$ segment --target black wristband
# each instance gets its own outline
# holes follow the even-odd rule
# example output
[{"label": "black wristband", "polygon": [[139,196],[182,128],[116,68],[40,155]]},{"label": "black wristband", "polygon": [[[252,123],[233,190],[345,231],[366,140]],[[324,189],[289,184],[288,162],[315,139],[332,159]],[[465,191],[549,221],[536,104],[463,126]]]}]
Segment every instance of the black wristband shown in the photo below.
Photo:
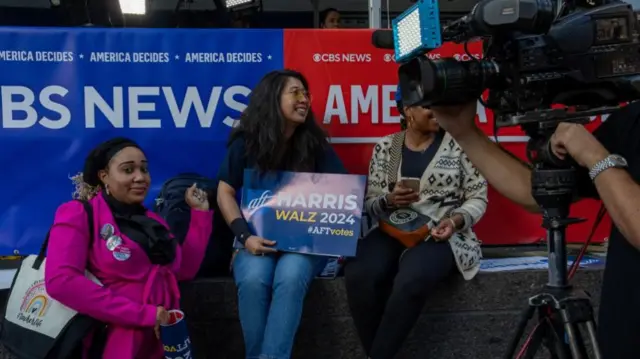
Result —
[{"label": "black wristband", "polygon": [[247,238],[252,235],[249,227],[247,223],[244,218],[240,217],[231,222],[230,227],[231,230],[239,242],[240,241],[243,245]]}]

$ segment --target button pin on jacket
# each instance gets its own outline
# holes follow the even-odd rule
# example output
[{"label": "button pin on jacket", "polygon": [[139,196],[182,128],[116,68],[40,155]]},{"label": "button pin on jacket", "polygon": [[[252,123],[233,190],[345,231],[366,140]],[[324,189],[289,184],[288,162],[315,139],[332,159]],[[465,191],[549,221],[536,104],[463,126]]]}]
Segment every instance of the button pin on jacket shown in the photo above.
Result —
[{"label": "button pin on jacket", "polygon": [[119,261],[124,261],[128,260],[131,256],[131,252],[129,248],[128,248],[121,245],[117,247],[112,252],[115,259]]},{"label": "button pin on jacket", "polygon": [[114,228],[112,224],[107,223],[101,228],[100,233],[102,239],[106,240],[110,238],[110,237],[114,235]]},{"label": "button pin on jacket", "polygon": [[106,246],[109,251],[113,251],[119,246],[122,244],[122,240],[121,237],[117,236],[111,236],[106,242]]}]

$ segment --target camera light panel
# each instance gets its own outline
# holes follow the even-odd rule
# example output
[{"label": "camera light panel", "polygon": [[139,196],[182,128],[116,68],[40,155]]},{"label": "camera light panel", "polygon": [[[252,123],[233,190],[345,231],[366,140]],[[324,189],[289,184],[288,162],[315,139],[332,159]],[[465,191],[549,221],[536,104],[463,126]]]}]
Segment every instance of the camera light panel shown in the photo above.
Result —
[{"label": "camera light panel", "polygon": [[416,7],[412,12],[397,22],[397,57],[403,57],[420,48],[422,44],[422,40],[419,9]]},{"label": "camera light panel", "polygon": [[405,62],[430,50],[438,47],[442,44],[441,39],[438,0],[418,0],[418,2],[396,18],[392,23],[394,39],[395,55],[396,62]]}]

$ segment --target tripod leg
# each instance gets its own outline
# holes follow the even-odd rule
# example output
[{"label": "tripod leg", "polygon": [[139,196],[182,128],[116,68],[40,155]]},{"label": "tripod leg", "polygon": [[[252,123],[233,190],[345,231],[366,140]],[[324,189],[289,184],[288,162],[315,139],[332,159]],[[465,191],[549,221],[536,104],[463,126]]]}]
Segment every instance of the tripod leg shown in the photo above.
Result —
[{"label": "tripod leg", "polygon": [[564,327],[566,332],[569,346],[573,359],[588,359],[588,354],[587,354],[582,335],[579,329],[575,324],[571,323],[565,323]]},{"label": "tripod leg", "polygon": [[[541,345],[543,344],[547,329],[545,325],[541,325],[534,328],[535,332],[532,336],[528,344],[526,349],[521,357],[518,357],[514,359],[534,359]],[[557,358],[549,358],[552,359],[559,359]]]},{"label": "tripod leg", "polygon": [[588,337],[591,343],[594,355],[596,359],[601,359],[601,356],[596,336],[593,310],[588,300],[582,298],[578,300],[574,299],[566,302],[562,309],[560,309],[560,313],[567,336],[569,346],[574,359],[588,359],[589,357],[586,344],[579,326],[583,323],[586,328]]},{"label": "tripod leg", "polygon": [[545,320],[546,324],[545,329],[544,344],[549,352],[552,359],[572,359],[567,345],[564,340],[564,333],[562,324],[554,320],[554,316],[549,316],[540,320]]},{"label": "tripod leg", "polygon": [[596,328],[595,324],[593,320],[590,320],[585,323],[585,325],[587,329],[588,336],[592,346],[594,355],[594,359],[602,359],[602,357],[597,339],[596,334]]},{"label": "tripod leg", "polygon": [[532,318],[536,308],[533,306],[528,306],[523,312],[516,328],[516,330],[507,349],[504,359],[511,359],[515,356],[517,347],[522,338],[528,323]]},{"label": "tripod leg", "polygon": [[533,330],[530,339],[523,344],[524,352],[519,353],[514,359],[534,359],[542,344],[545,346],[550,354],[550,359],[572,359],[567,355],[568,351],[564,342],[560,341],[557,332],[558,330],[562,331],[562,327],[555,326],[550,317],[545,313],[547,309],[546,307],[538,307],[538,324]]}]

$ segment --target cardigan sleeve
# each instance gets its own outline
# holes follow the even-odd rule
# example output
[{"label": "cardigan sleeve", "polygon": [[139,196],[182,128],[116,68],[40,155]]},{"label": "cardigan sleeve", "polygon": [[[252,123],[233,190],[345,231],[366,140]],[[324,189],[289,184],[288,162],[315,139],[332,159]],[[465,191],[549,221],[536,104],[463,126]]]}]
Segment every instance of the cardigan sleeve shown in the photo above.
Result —
[{"label": "cardigan sleeve", "polygon": [[473,226],[481,219],[485,212],[487,207],[488,201],[487,195],[488,191],[488,186],[487,182],[476,167],[471,162],[463,151],[460,157],[460,163],[462,175],[461,181],[463,192],[463,201],[460,207],[453,210],[452,214],[459,214],[463,216],[464,220],[464,227],[460,230],[465,230]]},{"label": "cardigan sleeve", "polygon": [[386,195],[388,186],[385,174],[384,165],[386,162],[385,152],[387,151],[382,140],[374,146],[369,166],[369,172],[367,184],[367,189],[365,197],[365,211],[372,217],[378,217],[384,213],[383,197]]}]

